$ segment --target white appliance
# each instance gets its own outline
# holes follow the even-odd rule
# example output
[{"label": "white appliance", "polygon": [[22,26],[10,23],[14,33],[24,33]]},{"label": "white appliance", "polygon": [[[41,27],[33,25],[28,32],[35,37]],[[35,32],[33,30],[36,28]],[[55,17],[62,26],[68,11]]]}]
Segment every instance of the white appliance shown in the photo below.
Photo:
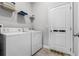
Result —
[{"label": "white appliance", "polygon": [[42,48],[42,32],[38,31],[32,31],[32,56],[34,54]]},{"label": "white appliance", "polygon": [[43,44],[42,43],[43,39],[42,41],[42,32],[40,31],[33,30],[29,30],[26,28],[24,28],[24,32],[28,32],[27,31],[31,32],[31,49],[32,47],[31,51],[32,55],[33,55],[42,48]]},{"label": "white appliance", "polygon": [[[27,33],[15,33],[15,34],[13,34],[11,33],[11,34],[9,33],[9,34],[4,34],[6,38],[6,56],[30,56],[31,55],[31,37],[30,37],[30,33],[28,32]],[[12,34],[12,35],[11,35]]]},{"label": "white appliance", "polygon": [[5,43],[4,46],[5,50],[4,51],[4,55],[9,56],[30,56],[31,54],[31,38],[30,34],[32,33],[28,32],[22,32],[22,29],[17,28],[11,29],[13,28],[6,28],[4,31],[2,28],[1,32],[2,31],[3,38],[2,41],[3,39]]},{"label": "white appliance", "polygon": [[49,15],[48,13],[49,19],[48,17],[49,21],[49,25],[50,29],[49,31],[51,31],[49,33],[50,37],[49,35],[50,39],[49,37],[49,43],[50,49],[56,50],[62,52],[69,54],[73,53],[72,52],[72,14],[71,3],[67,3],[69,4],[63,4],[65,5],[58,6],[54,8],[49,9]]}]

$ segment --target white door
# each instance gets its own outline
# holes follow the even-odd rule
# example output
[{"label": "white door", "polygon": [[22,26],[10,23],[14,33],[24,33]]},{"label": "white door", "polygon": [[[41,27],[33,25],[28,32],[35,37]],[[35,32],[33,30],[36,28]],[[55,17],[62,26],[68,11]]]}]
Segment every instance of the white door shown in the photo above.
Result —
[{"label": "white door", "polygon": [[78,12],[79,8],[79,3],[76,3],[75,1],[74,6],[74,54],[77,56],[79,56],[79,10]]},{"label": "white door", "polygon": [[65,4],[67,5],[63,5],[55,8],[50,9],[49,12],[48,17],[49,15],[49,21],[50,31],[50,35],[49,44],[50,48],[55,50],[59,51],[70,54],[71,52],[71,45],[72,31],[72,25],[71,21],[72,23],[71,18],[71,7],[70,9],[71,5],[72,4]]}]

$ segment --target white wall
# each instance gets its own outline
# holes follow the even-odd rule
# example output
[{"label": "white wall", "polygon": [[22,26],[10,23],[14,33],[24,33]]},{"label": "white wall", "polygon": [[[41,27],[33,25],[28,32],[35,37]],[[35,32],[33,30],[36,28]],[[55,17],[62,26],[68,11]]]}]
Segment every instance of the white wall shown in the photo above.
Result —
[{"label": "white wall", "polygon": [[32,9],[34,10],[32,10],[35,16],[34,27],[36,30],[39,30],[43,32],[43,43],[46,45],[48,45],[48,3],[43,3],[45,2],[40,3],[42,2],[36,2],[38,3],[33,3],[32,5]]},{"label": "white wall", "polygon": [[3,24],[5,28],[6,27],[30,27],[29,15],[28,17],[28,15],[24,16],[21,16],[16,13],[21,10],[22,10],[26,11],[30,16],[32,12],[31,11],[31,5],[28,1],[27,3],[25,2],[16,2],[16,11],[14,12],[13,13],[7,10],[3,9],[0,7],[0,24]]}]

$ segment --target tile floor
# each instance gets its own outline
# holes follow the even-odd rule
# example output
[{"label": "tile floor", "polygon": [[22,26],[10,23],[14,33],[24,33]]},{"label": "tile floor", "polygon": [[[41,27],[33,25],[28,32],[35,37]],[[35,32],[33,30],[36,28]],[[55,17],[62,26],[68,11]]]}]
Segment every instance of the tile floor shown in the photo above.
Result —
[{"label": "tile floor", "polygon": [[67,56],[69,55],[65,55],[54,51],[51,51],[45,48],[42,49],[34,55],[32,56]]}]

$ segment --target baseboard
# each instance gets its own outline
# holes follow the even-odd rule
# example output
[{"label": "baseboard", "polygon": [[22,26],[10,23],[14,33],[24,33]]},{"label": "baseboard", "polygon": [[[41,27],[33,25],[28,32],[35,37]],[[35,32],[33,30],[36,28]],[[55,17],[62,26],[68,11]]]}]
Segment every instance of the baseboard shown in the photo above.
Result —
[{"label": "baseboard", "polygon": [[43,45],[43,48],[45,48],[49,49],[49,46],[47,45]]}]

